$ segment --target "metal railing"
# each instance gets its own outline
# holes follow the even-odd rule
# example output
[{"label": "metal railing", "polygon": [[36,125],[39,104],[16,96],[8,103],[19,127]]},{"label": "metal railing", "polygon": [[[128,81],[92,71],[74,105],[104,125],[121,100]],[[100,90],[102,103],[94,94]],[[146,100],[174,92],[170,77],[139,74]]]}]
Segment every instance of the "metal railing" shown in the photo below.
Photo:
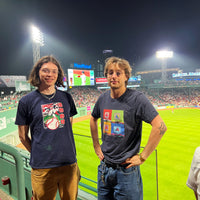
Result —
[{"label": "metal railing", "polygon": [[[6,162],[11,165],[14,165],[16,169],[17,193],[17,199],[20,200],[24,200],[29,199],[26,195],[26,190],[31,190],[31,188],[27,188],[25,184],[25,176],[23,172],[28,171],[29,175],[31,172],[31,168],[29,164],[30,160],[30,153],[24,150],[18,148],[11,145],[6,144],[2,142],[0,142],[0,159],[4,160]],[[86,195],[84,196],[91,195],[87,198],[92,200],[97,198],[93,195],[98,193],[96,188],[86,184],[86,183],[79,182],[79,186],[83,188],[88,191],[81,191],[82,196]],[[97,184],[96,182],[88,178],[82,176],[81,179],[82,179],[86,180],[95,184]],[[77,199],[86,199],[80,197]],[[31,191],[28,192],[31,193]]]},{"label": "metal railing", "polygon": [[25,190],[25,186],[24,169],[24,163],[22,158],[18,150],[7,144],[0,142],[1,157],[3,157],[4,152],[5,152],[10,155],[12,155],[15,161],[16,167],[16,173],[17,183],[18,199],[22,200],[26,200]]}]

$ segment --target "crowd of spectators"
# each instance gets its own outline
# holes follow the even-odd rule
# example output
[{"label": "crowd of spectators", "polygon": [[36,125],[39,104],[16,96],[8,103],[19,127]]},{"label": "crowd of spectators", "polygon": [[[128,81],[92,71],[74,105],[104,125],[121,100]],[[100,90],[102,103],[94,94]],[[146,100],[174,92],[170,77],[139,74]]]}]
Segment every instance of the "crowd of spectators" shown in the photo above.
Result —
[{"label": "crowd of spectators", "polygon": [[74,100],[76,107],[85,107],[94,105],[102,91],[99,90],[95,87],[74,87],[70,89],[69,92],[72,96]]},{"label": "crowd of spectators", "polygon": [[[190,107],[199,106],[200,104],[200,87],[199,89],[191,88],[187,90],[182,88],[178,88],[180,89],[167,89],[157,90],[153,89],[145,90],[141,90],[147,97],[152,103],[153,105],[160,106],[167,106],[171,105],[177,107]],[[76,88],[72,88],[70,91],[74,99],[75,103],[77,107],[82,107],[94,105],[100,94],[106,90],[98,90],[98,89],[94,87],[90,88],[84,87],[78,87]]]},{"label": "crowd of spectators", "polygon": [[[158,89],[160,90],[154,89],[144,89],[138,88],[138,90],[141,90],[147,97],[152,103],[153,105],[158,106],[167,106],[171,105],[177,107],[192,107],[199,106],[200,108],[200,88],[189,88],[183,89],[185,88],[167,89]],[[77,108],[91,106],[93,106],[102,92],[106,91],[104,90],[100,90],[95,87],[85,87],[82,86],[78,87],[74,87],[68,90],[68,91],[72,96],[74,100],[75,104]],[[2,97],[0,97],[0,111],[9,109],[17,107],[19,99],[24,95],[24,93],[16,94],[18,93],[10,95],[6,95]]]},{"label": "crowd of spectators", "polygon": [[0,111],[9,109],[17,107],[19,99],[22,97],[22,94],[11,94],[13,95],[9,95],[1,96],[0,99]]},{"label": "crowd of spectators", "polygon": [[189,107],[199,106],[200,104],[200,87],[199,89],[191,88],[187,90],[182,88],[180,89],[170,89],[172,90],[167,89],[161,90],[154,90],[144,91],[144,92],[148,98],[154,105],[162,106],[168,105],[172,105],[176,107],[182,107],[180,106]]},{"label": "crowd of spectators", "polygon": [[[187,90],[183,89],[184,88],[181,88],[177,89],[169,89],[157,90],[153,89],[147,90],[141,90],[154,105],[159,106],[165,106],[172,105],[176,107],[190,107],[199,106],[200,104],[200,87],[199,89],[191,88]],[[88,88],[81,87],[77,88],[74,88],[69,91],[72,95],[74,99],[75,103],[77,107],[82,107],[94,105],[100,94],[106,90],[99,90],[96,88]]]}]

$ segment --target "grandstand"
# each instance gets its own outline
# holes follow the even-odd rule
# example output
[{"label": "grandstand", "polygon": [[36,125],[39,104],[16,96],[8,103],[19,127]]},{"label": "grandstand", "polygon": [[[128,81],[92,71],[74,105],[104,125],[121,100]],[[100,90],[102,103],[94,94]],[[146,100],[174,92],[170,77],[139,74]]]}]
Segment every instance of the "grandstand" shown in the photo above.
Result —
[{"label": "grandstand", "polygon": [[[24,199],[31,199],[30,171],[29,160],[29,155],[26,150],[20,149],[17,147],[20,142],[17,133],[17,128],[14,124],[17,107],[19,99],[29,91],[15,91],[13,87],[6,87],[5,86],[0,88],[1,93],[0,102],[0,163],[1,169],[0,174],[2,178],[8,174],[12,184],[4,185],[0,185],[0,200],[13,199],[23,200]],[[166,83],[162,83],[159,78],[161,76],[160,72],[151,72],[147,71],[146,73],[136,73],[141,75],[141,81],[136,81],[129,84],[131,88],[142,91],[157,109],[195,108],[200,108],[200,76],[193,75],[175,78],[171,75],[177,71],[169,71],[168,76],[168,80]],[[78,112],[77,118],[90,115],[95,102],[101,93],[108,89],[106,83],[90,86],[74,86],[68,88],[68,92],[71,93],[76,105]],[[84,175],[80,184],[79,195],[79,199],[96,199],[96,179],[93,177],[88,177]],[[148,177],[152,176],[155,181],[154,194],[152,199],[158,199],[158,189],[157,185],[159,182],[157,179],[157,152],[156,152],[147,164],[149,168],[153,168],[151,173]],[[90,147],[85,147],[84,149],[90,148],[87,153],[94,154],[91,143]],[[24,170],[21,172],[17,172],[19,165]],[[79,137],[78,141],[85,140],[85,139]],[[21,185],[23,189],[17,187]],[[81,129],[78,126],[76,130]],[[19,197],[19,192],[22,196]],[[88,125],[82,125],[87,127]],[[88,135],[86,137],[90,139]],[[58,195],[56,199],[59,199]]]}]

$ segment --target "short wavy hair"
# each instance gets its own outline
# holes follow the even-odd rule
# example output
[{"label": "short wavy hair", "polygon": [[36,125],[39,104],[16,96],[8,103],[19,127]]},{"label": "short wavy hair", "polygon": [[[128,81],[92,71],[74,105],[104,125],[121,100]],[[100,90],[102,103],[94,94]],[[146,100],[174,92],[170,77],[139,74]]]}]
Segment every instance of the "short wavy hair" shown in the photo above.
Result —
[{"label": "short wavy hair", "polygon": [[113,65],[118,65],[123,71],[124,69],[125,74],[128,78],[126,82],[125,80],[125,84],[127,87],[128,83],[128,79],[131,77],[131,73],[132,69],[128,61],[124,59],[117,57],[113,57],[115,56],[111,57],[110,57],[105,60],[104,75],[106,77],[107,77],[108,69],[110,65],[115,64]]},{"label": "short wavy hair", "polygon": [[28,82],[32,85],[36,87],[39,87],[41,82],[39,76],[39,71],[43,64],[51,62],[51,63],[55,64],[58,68],[58,77],[56,82],[55,85],[59,87],[61,86],[65,87],[64,82],[63,84],[64,72],[60,64],[52,55],[47,55],[49,56],[44,56],[42,57],[35,63],[29,76]]}]

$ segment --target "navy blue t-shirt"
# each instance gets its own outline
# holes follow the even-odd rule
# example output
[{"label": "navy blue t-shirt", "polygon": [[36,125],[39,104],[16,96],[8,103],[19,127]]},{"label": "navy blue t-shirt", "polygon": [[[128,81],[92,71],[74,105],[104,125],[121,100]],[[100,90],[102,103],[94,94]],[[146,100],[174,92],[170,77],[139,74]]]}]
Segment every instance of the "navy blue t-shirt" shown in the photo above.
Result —
[{"label": "navy blue t-shirt", "polygon": [[142,128],[142,121],[149,123],[159,114],[143,93],[132,89],[127,89],[123,95],[116,99],[112,99],[110,95],[110,90],[102,94],[97,101],[93,110],[92,115],[95,118],[101,118],[101,122],[102,140],[103,142],[101,146],[105,159],[113,163],[123,163],[126,159],[131,157],[139,152],[141,140]]},{"label": "navy blue t-shirt", "polygon": [[31,155],[30,164],[32,168],[50,168],[62,166],[74,163],[76,162],[76,152],[74,139],[71,125],[70,121],[70,117],[74,116],[77,112],[73,99],[69,93],[57,90],[55,96],[50,100],[42,96],[38,90],[35,90],[20,99],[18,106],[17,114],[15,124],[20,125],[29,125],[31,134]]}]

